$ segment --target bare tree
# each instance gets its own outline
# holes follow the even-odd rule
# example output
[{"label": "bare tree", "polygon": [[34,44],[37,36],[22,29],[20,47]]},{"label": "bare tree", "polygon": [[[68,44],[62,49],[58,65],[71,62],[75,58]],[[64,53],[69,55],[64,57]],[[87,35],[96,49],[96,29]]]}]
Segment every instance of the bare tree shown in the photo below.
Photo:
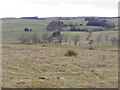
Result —
[{"label": "bare tree", "polygon": [[50,43],[54,40],[53,39],[52,35],[48,35],[48,37],[46,38],[49,43]]},{"label": "bare tree", "polygon": [[47,34],[43,34],[42,37],[43,42],[46,43],[47,43],[47,42],[49,35]]},{"label": "bare tree", "polygon": [[99,35],[96,37],[96,40],[99,46],[100,42],[101,40],[102,42],[102,38],[101,37],[103,36]]},{"label": "bare tree", "polygon": [[39,39],[37,34],[35,32],[31,37],[32,42],[35,44],[39,42]]},{"label": "bare tree", "polygon": [[73,40],[75,45],[77,45],[77,44],[80,40],[80,36],[76,35],[78,36],[75,36],[71,39]]},{"label": "bare tree", "polygon": [[105,35],[105,39],[106,45],[108,44],[109,36],[110,35]]},{"label": "bare tree", "polygon": [[31,42],[30,37],[29,35],[23,35],[21,36],[20,36],[19,40],[21,44],[30,44],[30,40]]},{"label": "bare tree", "polygon": [[90,51],[91,50],[94,48],[92,46],[93,42],[92,35],[93,31],[91,30],[89,30],[88,34],[86,39],[87,39]]},{"label": "bare tree", "polygon": [[66,35],[62,35],[64,42],[67,43],[68,41],[68,37]]},{"label": "bare tree", "polygon": [[118,39],[116,37],[112,37],[110,40],[113,46],[114,45],[118,45]]}]

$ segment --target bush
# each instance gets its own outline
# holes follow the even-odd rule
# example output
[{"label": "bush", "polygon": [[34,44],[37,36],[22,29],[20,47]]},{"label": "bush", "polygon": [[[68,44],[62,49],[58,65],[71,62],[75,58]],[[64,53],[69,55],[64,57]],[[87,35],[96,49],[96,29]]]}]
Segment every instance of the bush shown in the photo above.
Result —
[{"label": "bush", "polygon": [[30,44],[30,40],[31,42],[30,37],[29,35],[23,35],[19,37],[19,42],[22,44]]},{"label": "bush", "polygon": [[68,50],[65,54],[65,56],[77,56],[79,54],[77,53],[76,52],[72,50]]}]

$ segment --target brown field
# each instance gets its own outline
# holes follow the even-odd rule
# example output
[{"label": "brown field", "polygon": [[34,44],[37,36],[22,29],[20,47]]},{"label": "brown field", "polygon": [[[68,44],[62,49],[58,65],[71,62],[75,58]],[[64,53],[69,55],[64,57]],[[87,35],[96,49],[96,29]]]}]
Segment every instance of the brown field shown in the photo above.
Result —
[{"label": "brown field", "polygon": [[[118,86],[118,53],[117,48],[98,48],[94,50],[90,50],[87,48],[80,48],[80,46],[76,46],[72,45],[71,46],[59,45],[47,45],[49,44],[44,45],[40,44],[36,45],[33,44],[31,45],[11,44],[3,44],[2,48],[3,53],[2,54],[3,60],[2,64],[3,74],[3,87],[6,88],[117,88]],[[65,54],[68,50],[72,50],[79,54],[76,56],[65,56]]]}]

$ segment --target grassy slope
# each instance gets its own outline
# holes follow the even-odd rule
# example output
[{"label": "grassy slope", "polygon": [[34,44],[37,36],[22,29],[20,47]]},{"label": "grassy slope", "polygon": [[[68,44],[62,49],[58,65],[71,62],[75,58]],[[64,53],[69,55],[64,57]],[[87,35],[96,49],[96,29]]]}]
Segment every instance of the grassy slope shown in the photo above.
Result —
[{"label": "grassy slope", "polygon": [[[42,34],[46,33],[50,34],[53,32],[47,32],[46,29],[46,25],[44,25],[48,23],[53,20],[50,19],[46,20],[37,20],[21,19],[12,19],[10,20],[3,20],[3,42],[5,42],[18,41],[18,38],[24,34],[29,35],[34,34],[32,33],[37,33],[40,38],[41,38]],[[81,37],[81,41],[84,41],[86,37],[86,34],[88,33],[80,32],[62,32],[63,35],[67,35],[71,42],[71,38],[76,35],[80,35]],[[97,36],[99,34],[103,35],[103,36],[107,34],[111,35],[109,36],[111,37],[116,36],[117,38],[117,31],[110,31],[108,32],[97,32],[97,34],[96,35],[94,34],[93,36]],[[66,23],[73,22],[71,23],[76,23],[77,21],[78,25],[80,23],[86,24],[87,22],[83,20],[85,19],[79,19],[77,20],[61,20],[64,21]],[[33,30],[32,32],[24,32],[24,28],[27,27],[34,29]],[[90,27],[80,26],[83,28],[98,28],[96,27]],[[95,37],[94,38],[95,40]]]},{"label": "grassy slope", "polygon": [[[117,88],[118,82],[117,83],[118,77],[118,64],[117,60],[118,55],[116,51],[112,51],[108,48],[92,50],[89,50],[85,48],[81,48],[78,46],[67,46],[47,45],[44,47],[41,45],[31,45],[7,44],[3,44],[3,87],[13,88],[17,87],[18,88],[23,88],[21,87],[28,88],[26,87],[33,88],[45,88],[49,87],[53,88],[57,87],[58,88],[99,88],[103,87],[106,88]],[[64,53],[68,50],[73,50],[77,52],[79,56],[75,57],[70,57],[64,56]]]}]

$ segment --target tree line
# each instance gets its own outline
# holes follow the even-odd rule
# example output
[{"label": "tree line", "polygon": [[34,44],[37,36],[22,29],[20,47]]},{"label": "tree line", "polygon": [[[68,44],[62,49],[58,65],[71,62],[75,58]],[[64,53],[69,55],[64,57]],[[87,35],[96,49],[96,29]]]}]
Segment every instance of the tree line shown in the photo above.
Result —
[{"label": "tree line", "polygon": [[[71,36],[71,41],[67,35],[62,35],[60,31],[55,31],[51,34],[46,34],[48,33],[43,34],[41,38],[39,36],[37,33],[31,34],[33,35],[25,34],[19,37],[19,43],[24,44],[43,44],[41,43],[46,44],[58,44],[60,45],[65,44],[69,44],[73,43],[75,45],[79,45],[81,44],[82,46],[82,39],[80,38],[83,38],[79,35]],[[97,36],[93,39],[92,37],[94,32],[90,31],[86,34],[88,35],[84,38],[86,38],[86,42],[87,40],[88,42],[87,46],[88,44],[91,49],[93,45],[93,43],[99,45],[103,45],[103,41],[104,43],[104,45],[109,45],[107,44],[111,45],[109,44],[114,45],[118,45],[118,38],[116,37],[111,37],[108,35],[106,35],[102,36],[104,35],[99,35]]]},{"label": "tree line", "polygon": [[[51,21],[49,24],[48,22],[47,29],[45,30],[50,31],[57,31],[55,30],[60,31],[64,31],[63,27],[64,28],[65,27],[69,27],[71,28],[66,31],[76,31],[89,32],[89,29],[83,29],[77,26],[83,26],[83,24],[77,24],[79,23],[74,24],[71,22],[68,24],[63,23],[65,22],[59,21]],[[97,28],[93,29],[93,32],[100,31],[105,31],[109,29],[114,29],[115,28],[115,24],[107,21],[106,20],[102,20],[91,18],[86,18],[85,20],[89,22],[84,26],[98,26],[102,28]]]}]

